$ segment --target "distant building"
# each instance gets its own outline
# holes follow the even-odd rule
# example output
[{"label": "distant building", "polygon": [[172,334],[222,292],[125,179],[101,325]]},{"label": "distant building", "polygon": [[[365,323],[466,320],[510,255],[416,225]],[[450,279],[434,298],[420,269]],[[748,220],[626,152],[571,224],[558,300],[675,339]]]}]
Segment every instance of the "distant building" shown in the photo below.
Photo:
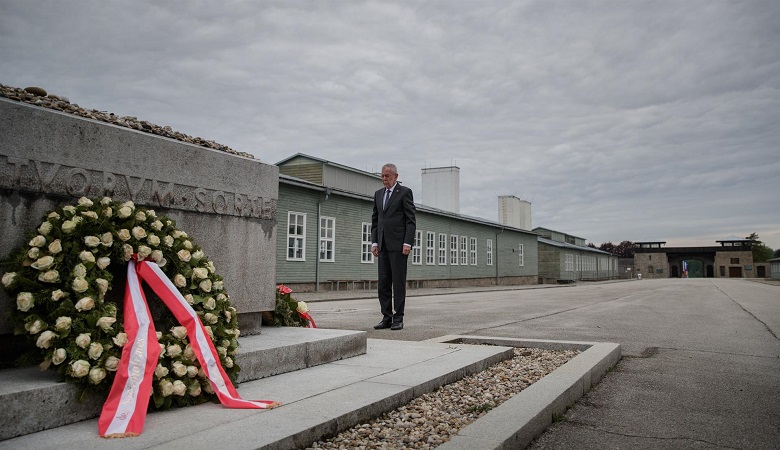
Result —
[{"label": "distant building", "polygon": [[770,267],[770,278],[774,280],[780,280],[780,258],[773,258],[766,261],[769,263]]},{"label": "distant building", "polygon": [[666,241],[655,240],[635,242],[634,266],[637,274],[641,274],[643,278],[763,278],[767,276],[767,263],[754,264],[752,250],[752,242],[748,239],[730,236],[724,239],[716,241],[720,246],[692,247],[665,247]]},{"label": "distant building", "polygon": [[539,251],[539,280],[544,283],[605,280],[619,278],[619,265],[618,257],[609,253],[586,245],[584,238],[541,227],[537,227],[532,231],[538,234]]},{"label": "distant building", "polygon": [[508,195],[498,196],[499,222],[506,225],[526,230],[532,230],[532,216],[531,203],[514,196]]},{"label": "distant building", "polygon": [[459,168],[455,166],[450,167],[428,168],[422,169],[422,190],[419,202],[424,205],[439,209],[445,211],[456,213],[460,213],[459,180]]}]

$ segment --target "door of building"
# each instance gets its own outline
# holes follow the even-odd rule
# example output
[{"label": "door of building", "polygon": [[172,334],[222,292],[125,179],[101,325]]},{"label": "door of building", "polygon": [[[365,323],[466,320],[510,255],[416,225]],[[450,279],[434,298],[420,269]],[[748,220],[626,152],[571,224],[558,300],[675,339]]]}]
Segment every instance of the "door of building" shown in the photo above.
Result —
[{"label": "door of building", "polygon": [[742,268],[740,267],[729,267],[729,277],[732,278],[742,278]]},{"label": "door of building", "polygon": [[759,278],[766,278],[766,267],[764,266],[756,266],[756,271],[757,269],[756,276]]}]

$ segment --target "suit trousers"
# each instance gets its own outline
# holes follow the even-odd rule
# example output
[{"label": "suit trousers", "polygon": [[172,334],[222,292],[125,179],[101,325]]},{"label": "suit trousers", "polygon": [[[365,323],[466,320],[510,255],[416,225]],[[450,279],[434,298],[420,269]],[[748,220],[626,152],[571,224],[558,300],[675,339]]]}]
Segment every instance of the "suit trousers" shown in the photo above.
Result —
[{"label": "suit trousers", "polygon": [[378,296],[380,304],[380,310],[383,316],[383,321],[397,323],[403,321],[405,302],[407,267],[408,255],[404,255],[401,251],[388,251],[385,248],[378,253]]}]

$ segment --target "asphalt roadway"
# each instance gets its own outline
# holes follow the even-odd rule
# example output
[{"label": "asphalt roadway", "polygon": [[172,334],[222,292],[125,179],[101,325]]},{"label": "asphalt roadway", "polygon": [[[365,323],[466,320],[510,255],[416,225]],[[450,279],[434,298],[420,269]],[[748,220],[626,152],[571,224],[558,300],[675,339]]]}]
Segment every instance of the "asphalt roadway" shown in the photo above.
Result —
[{"label": "asphalt roadway", "polygon": [[531,449],[779,449],[780,441],[780,285],[740,279],[662,279],[578,284],[558,287],[548,286],[409,290],[403,331],[375,330],[371,327],[381,319],[375,293],[367,291],[324,292],[292,294],[296,299],[307,301],[318,327],[368,331],[369,338],[423,340],[450,334],[461,334],[559,340],[615,342],[622,345],[623,358],[612,371],[532,444]]}]

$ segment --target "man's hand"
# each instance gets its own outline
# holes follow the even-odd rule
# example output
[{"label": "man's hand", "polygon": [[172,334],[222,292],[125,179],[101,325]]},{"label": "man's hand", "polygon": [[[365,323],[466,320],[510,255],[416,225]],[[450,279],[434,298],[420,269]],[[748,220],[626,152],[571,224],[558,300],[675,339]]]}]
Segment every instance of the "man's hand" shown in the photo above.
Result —
[{"label": "man's hand", "polygon": [[372,254],[376,257],[378,257],[378,246],[373,246],[372,249]]},{"label": "man's hand", "polygon": [[404,255],[409,255],[411,251],[411,247],[404,245],[402,251]]}]

